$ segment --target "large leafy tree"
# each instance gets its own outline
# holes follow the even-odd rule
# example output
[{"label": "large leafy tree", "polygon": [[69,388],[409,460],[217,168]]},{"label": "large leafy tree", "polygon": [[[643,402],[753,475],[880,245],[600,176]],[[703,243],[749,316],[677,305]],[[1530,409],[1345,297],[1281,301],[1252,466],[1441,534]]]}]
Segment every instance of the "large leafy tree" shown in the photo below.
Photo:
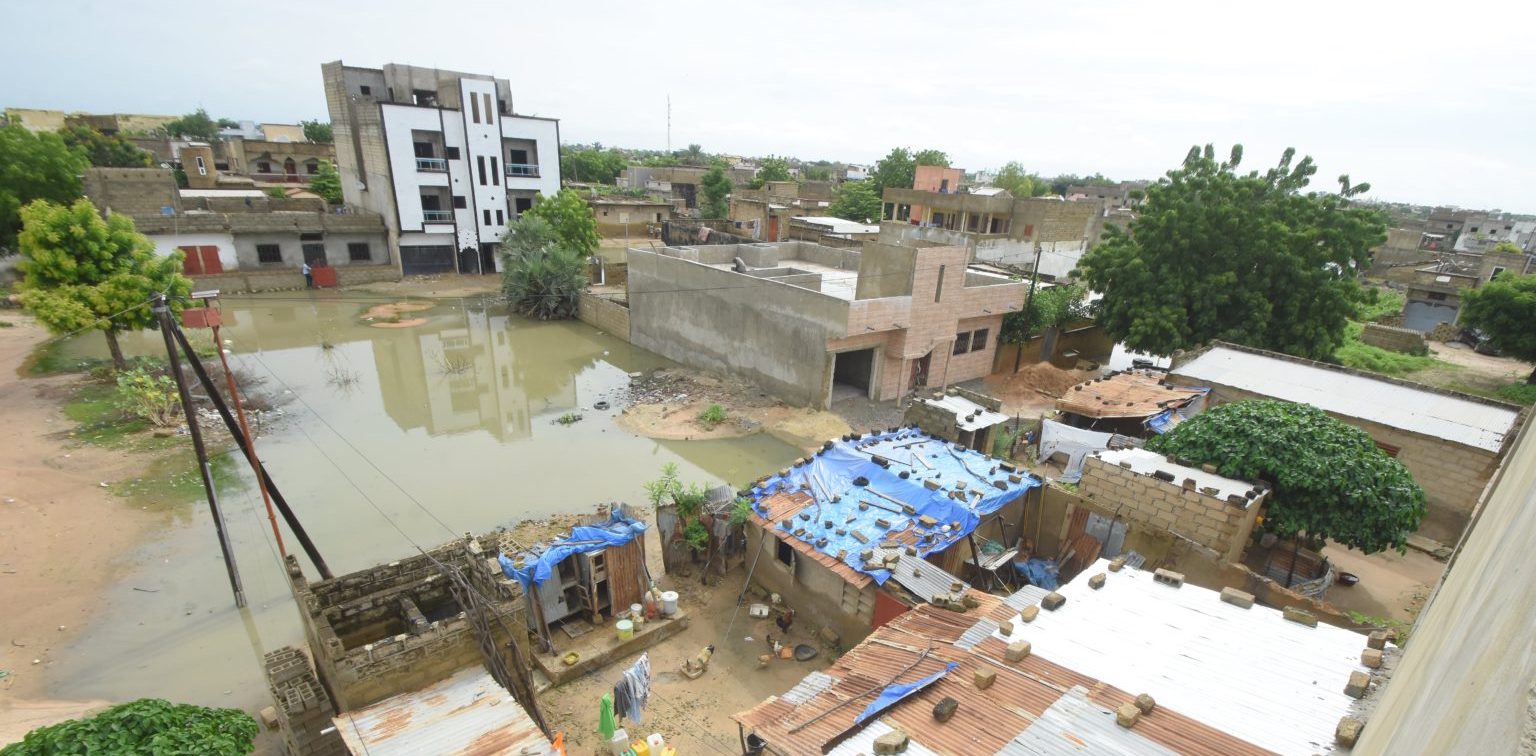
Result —
[{"label": "large leafy tree", "polygon": [[1219,161],[1209,145],[1191,149],[1182,166],[1148,187],[1141,215],[1131,223],[1129,233],[1109,225],[1102,241],[1080,260],[1090,288],[1103,294],[1098,319],[1110,335],[1134,350],[1162,355],[1217,339],[1324,360],[1344,342],[1346,323],[1362,293],[1357,274],[1370,264],[1370,249],[1385,240],[1384,217],[1375,210],[1353,205],[1350,198],[1368,190],[1369,184],[1351,185],[1347,176],[1340,176],[1340,193],[1302,192],[1317,169],[1310,156],[1293,165],[1294,150],[1288,148],[1275,168],[1238,174],[1242,146],[1235,146],[1228,161]]},{"label": "large leafy tree", "polygon": [[560,246],[573,251],[584,257],[594,252],[600,244],[601,240],[594,213],[591,208],[575,190],[563,189],[554,195],[541,197],[525,215],[543,219],[552,227]]},{"label": "large leafy tree", "polygon": [[919,150],[914,154],[910,149],[898,147],[892,149],[888,155],[877,162],[869,178],[881,194],[887,188],[896,188],[911,189],[914,183],[916,167],[922,165],[949,167],[949,157],[942,151],[934,149]]},{"label": "large leafy tree", "polygon": [[64,129],[59,132],[65,143],[86,156],[92,166],[99,167],[150,167],[154,165],[153,156],[120,136],[116,135],[109,136],[91,127],[82,125]]},{"label": "large leafy tree", "polygon": [[770,156],[760,161],[756,179],[763,182],[774,181],[791,181],[790,166],[785,159],[774,156]]},{"label": "large leafy tree", "polygon": [[333,129],[331,122],[315,120],[301,120],[301,124],[305,138],[311,142],[328,144],[334,142]]},{"label": "large leafy tree", "polygon": [[200,108],[168,123],[163,127],[170,136],[210,142],[217,139],[220,126],[218,122],[211,118],[204,109]]},{"label": "large leafy tree", "polygon": [[879,222],[882,216],[882,198],[873,185],[867,181],[847,181],[838,187],[835,199],[828,208],[829,214],[835,217],[861,222]]},{"label": "large leafy tree", "polygon": [[[1483,332],[1490,340],[1492,345],[1508,356],[1530,363],[1536,363],[1536,274],[1519,276],[1505,272],[1479,288],[1463,291],[1460,315],[1463,324]],[[1536,384],[1536,370],[1527,379],[1527,384]]]},{"label": "large leafy tree", "polygon": [[587,255],[566,243],[558,229],[544,217],[527,213],[510,224],[502,240],[503,264],[503,291],[511,307],[518,313],[543,320],[572,318],[576,312],[580,293],[588,287]]},{"label": "large leafy tree", "polygon": [[614,150],[605,151],[595,148],[563,149],[561,156],[561,174],[565,180],[611,184],[615,182],[620,172],[627,167],[628,161],[623,155]]},{"label": "large leafy tree", "polygon": [[[1054,351],[1056,338],[1061,328],[1090,315],[1090,308],[1086,301],[1086,290],[1079,284],[1045,286],[1036,290],[1033,296],[1026,299],[1026,306],[1018,311],[1009,313],[1004,316],[999,337],[1001,342],[1022,345],[1044,332],[1047,341],[1042,344],[1041,355],[1047,359]],[[1022,363],[1022,347],[1016,354],[1014,372],[1018,371]]]},{"label": "large leafy tree", "polygon": [[950,159],[946,152],[935,149],[925,149],[914,152],[913,158],[915,165],[922,166],[928,166],[951,167]]},{"label": "large leafy tree", "polygon": [[1263,528],[1284,538],[1326,538],[1368,554],[1388,548],[1403,549],[1408,536],[1418,528],[1426,512],[1425,494],[1403,465],[1378,448],[1366,432],[1335,419],[1316,407],[1275,400],[1252,400],[1218,405],[1178,425],[1170,432],[1147,441],[1146,448],[1200,463],[1216,464],[1219,474],[1241,480],[1264,481],[1273,487]]},{"label": "large leafy tree", "polygon": [[1051,192],[1051,182],[1036,174],[1028,173],[1020,162],[1010,161],[997,172],[993,185],[1006,189],[1016,198],[1026,198],[1042,196]]},{"label": "large leafy tree", "polygon": [[20,286],[22,302],[50,331],[63,334],[92,328],[103,331],[116,369],[127,368],[118,340],[118,333],[153,327],[155,320],[147,304],[156,293],[166,294],[173,309],[178,311],[190,290],[190,281],[180,273],[182,253],[159,257],[152,242],[136,230],[130,217],[118,213],[103,220],[93,204],[83,198],[67,206],[39,200],[22,209],[23,228],[19,243],[23,258],[18,265],[23,277]]},{"label": "large leafy tree", "polygon": [[343,200],[343,190],[340,175],[335,165],[328,161],[320,161],[315,174],[311,177],[309,185],[310,189],[331,204],[340,204]]},{"label": "large leafy tree", "polygon": [[141,699],[112,707],[88,718],[71,720],[33,730],[20,741],[0,749],[0,756],[50,756],[57,754],[203,754],[210,756],[242,756],[254,751],[254,740],[259,731],[256,721],[239,709],[216,709],[186,704],[175,704],[159,699]]},{"label": "large leafy tree", "polygon": [[704,197],[700,210],[704,218],[726,218],[729,213],[729,207],[728,200],[733,188],[732,182],[720,165],[715,165],[701,177],[701,186]]},{"label": "large leafy tree", "polygon": [[89,162],[81,152],[71,149],[60,135],[51,133],[34,134],[20,125],[0,127],[0,254],[7,255],[17,252],[17,234],[21,227],[20,209],[34,200],[69,202],[81,196],[81,176],[89,166]]}]

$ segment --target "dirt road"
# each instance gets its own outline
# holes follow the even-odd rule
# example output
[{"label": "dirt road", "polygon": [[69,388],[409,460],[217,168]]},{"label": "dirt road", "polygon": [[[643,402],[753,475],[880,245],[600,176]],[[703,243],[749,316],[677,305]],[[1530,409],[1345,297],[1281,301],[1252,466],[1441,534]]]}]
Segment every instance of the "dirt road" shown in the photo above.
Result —
[{"label": "dirt road", "polygon": [[0,616],[0,708],[0,744],[12,741],[34,726],[74,716],[104,702],[58,702],[41,700],[47,685],[49,667],[56,649],[64,648],[94,612],[102,592],[114,580],[116,566],[158,516],[135,509],[102,485],[141,475],[143,462],[125,453],[74,443],[69,432],[73,424],[59,410],[77,376],[25,378],[18,371],[33,348],[48,336],[27,317],[6,311],[0,319],[14,325],[0,329],[0,407],[4,408],[7,441],[0,445],[0,594],[5,598]]}]

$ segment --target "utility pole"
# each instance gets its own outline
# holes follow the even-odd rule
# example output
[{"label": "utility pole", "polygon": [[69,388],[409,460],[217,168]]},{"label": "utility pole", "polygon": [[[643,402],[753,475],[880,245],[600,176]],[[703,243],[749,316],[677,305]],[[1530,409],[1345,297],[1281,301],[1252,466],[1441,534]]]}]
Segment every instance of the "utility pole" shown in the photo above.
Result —
[{"label": "utility pole", "polygon": [[254,440],[245,413],[241,396],[227,359],[227,352],[220,337],[220,321],[215,319],[211,327],[215,346],[218,351],[225,376],[227,387],[240,430],[245,442],[243,446],[249,463],[256,478],[279,553],[286,563],[287,554],[281,531],[278,525],[269,490],[262,473],[262,468],[254,444]]},{"label": "utility pole", "polygon": [[1013,372],[1017,373],[1020,369],[1023,349],[1028,339],[1028,333],[1031,326],[1030,320],[1032,309],[1032,303],[1038,280],[1038,272],[1043,251],[1038,239],[1035,243],[1036,257],[1031,275],[1031,281],[1024,308],[1024,341],[1020,342],[1016,351],[1015,365]]},{"label": "utility pole", "polygon": [[173,337],[173,330],[177,327],[172,317],[164,294],[158,294],[152,310],[157,316],[167,352],[170,372],[176,384],[180,401],[187,424],[226,566],[235,600],[236,607],[246,607],[246,600],[222,514],[218,504],[211,468],[203,442],[194,407],[181,370],[181,362]]}]

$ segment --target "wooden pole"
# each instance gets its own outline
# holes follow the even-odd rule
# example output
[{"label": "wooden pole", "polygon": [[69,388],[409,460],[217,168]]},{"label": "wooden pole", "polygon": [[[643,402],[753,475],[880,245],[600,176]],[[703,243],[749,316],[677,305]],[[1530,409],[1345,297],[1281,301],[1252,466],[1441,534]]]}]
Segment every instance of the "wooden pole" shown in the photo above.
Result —
[{"label": "wooden pole", "polygon": [[212,325],[212,331],[215,347],[218,351],[225,376],[228,389],[241,434],[245,441],[242,446],[256,478],[279,553],[283,557],[287,556],[285,545],[277,521],[269,491],[261,472],[261,465],[254,446],[254,440],[243,407],[243,402],[227,359],[227,355],[220,337],[220,326]]}]

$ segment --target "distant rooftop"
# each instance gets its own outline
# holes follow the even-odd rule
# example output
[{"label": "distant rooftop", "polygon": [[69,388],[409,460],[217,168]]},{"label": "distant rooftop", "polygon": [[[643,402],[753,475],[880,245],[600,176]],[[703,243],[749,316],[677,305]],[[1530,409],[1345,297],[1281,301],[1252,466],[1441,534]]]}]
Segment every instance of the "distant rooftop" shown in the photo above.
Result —
[{"label": "distant rooftop", "polygon": [[1309,404],[1337,415],[1360,419],[1497,453],[1519,418],[1518,408],[1391,380],[1371,377],[1343,368],[1219,344],[1169,372],[1203,382],[1219,384],[1293,402]]}]

